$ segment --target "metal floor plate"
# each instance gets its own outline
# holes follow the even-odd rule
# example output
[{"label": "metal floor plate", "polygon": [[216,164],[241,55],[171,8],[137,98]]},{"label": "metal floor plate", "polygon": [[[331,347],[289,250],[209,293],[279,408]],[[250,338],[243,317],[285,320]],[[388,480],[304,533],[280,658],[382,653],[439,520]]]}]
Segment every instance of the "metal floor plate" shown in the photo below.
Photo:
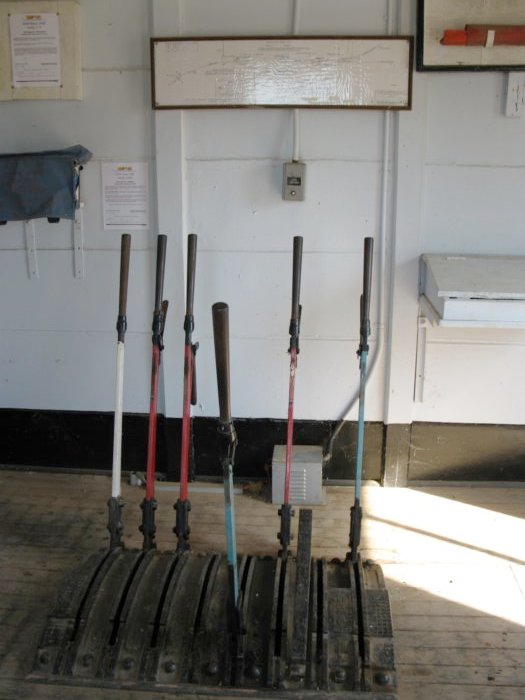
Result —
[{"label": "metal floor plate", "polygon": [[201,555],[118,549],[94,554],[69,576],[46,623],[30,678],[35,681],[181,692],[261,696],[373,698],[379,700],[394,700],[396,683],[390,605],[381,569],[373,563],[296,559],[246,557],[239,559],[241,629],[236,628],[235,617],[231,615],[226,557],[216,554]]}]

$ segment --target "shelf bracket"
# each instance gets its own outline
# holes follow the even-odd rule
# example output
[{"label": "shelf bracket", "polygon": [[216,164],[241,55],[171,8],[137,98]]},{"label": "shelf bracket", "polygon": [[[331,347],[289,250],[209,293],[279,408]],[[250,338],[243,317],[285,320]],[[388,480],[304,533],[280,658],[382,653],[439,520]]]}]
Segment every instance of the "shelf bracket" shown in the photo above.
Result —
[{"label": "shelf bracket", "polygon": [[522,117],[525,110],[525,72],[510,72],[506,74],[506,86],[505,109],[504,113],[506,117],[517,118]]},{"label": "shelf bracket", "polygon": [[24,222],[24,229],[26,248],[26,255],[28,274],[29,279],[34,280],[39,278],[37,251],[37,247],[35,225],[33,220],[28,220]]},{"label": "shelf bracket", "polygon": [[413,401],[420,404],[424,401],[424,390],[425,370],[426,358],[427,336],[427,330],[429,322],[428,318],[424,314],[423,309],[420,309],[418,320],[417,345],[416,350],[416,362],[414,384],[414,392]]},{"label": "shelf bracket", "polygon": [[75,211],[75,218],[73,222],[73,248],[74,276],[78,279],[83,279],[85,276],[84,251],[84,237],[83,214],[83,202],[80,202]]}]

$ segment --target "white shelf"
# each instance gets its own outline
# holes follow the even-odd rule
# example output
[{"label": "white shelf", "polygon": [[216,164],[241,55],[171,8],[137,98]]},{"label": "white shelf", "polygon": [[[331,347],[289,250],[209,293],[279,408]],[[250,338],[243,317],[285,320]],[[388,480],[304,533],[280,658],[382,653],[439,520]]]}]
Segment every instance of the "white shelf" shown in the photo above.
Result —
[{"label": "white shelf", "polygon": [[449,327],[510,328],[525,328],[525,257],[515,256],[476,256],[423,254],[420,263],[420,298],[422,315],[434,325]]}]

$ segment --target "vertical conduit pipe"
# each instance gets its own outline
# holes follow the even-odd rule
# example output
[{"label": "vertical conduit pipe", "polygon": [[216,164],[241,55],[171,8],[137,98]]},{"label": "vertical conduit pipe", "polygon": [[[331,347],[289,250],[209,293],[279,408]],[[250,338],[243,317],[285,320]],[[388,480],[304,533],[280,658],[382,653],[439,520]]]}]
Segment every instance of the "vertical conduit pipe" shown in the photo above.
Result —
[{"label": "vertical conduit pipe", "polygon": [[[374,351],[369,361],[366,383],[369,384],[375,369],[378,364],[384,349],[385,329],[385,280],[387,276],[387,235],[388,231],[389,195],[391,184],[390,159],[393,114],[391,110],[383,110],[382,147],[382,169],[379,205],[379,273],[376,277],[378,288],[376,339]],[[359,399],[359,388],[351,397],[338,422],[331,436],[326,453],[323,458],[325,464],[331,459],[334,444],[345,422]],[[388,35],[392,35],[394,31],[394,15],[392,7],[395,1],[397,5],[398,0],[387,0],[386,11],[386,26]]]}]

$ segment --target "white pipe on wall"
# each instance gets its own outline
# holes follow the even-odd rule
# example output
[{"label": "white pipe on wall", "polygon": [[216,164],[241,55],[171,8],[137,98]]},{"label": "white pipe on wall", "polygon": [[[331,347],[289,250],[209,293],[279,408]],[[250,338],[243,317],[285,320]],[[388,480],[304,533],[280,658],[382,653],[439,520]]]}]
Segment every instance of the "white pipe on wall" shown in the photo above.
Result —
[{"label": "white pipe on wall", "polygon": [[[377,310],[376,339],[374,351],[369,362],[366,383],[369,383],[375,369],[378,365],[384,349],[385,341],[385,312],[386,304],[385,295],[387,271],[387,236],[389,229],[389,199],[391,184],[390,155],[392,136],[392,128],[394,113],[390,110],[384,110],[383,115],[382,142],[382,166],[381,185],[379,203],[379,245],[375,248],[379,250],[379,269],[375,269],[373,277],[377,291]],[[324,462],[328,461],[331,457],[333,445],[350,413],[358,401],[359,395],[359,388],[357,388],[340,417],[337,425],[331,436]],[[395,28],[393,4],[400,0],[387,0],[386,9],[386,27],[388,35],[393,35]],[[396,7],[395,18],[398,15]]]},{"label": "white pipe on wall", "polygon": [[[300,152],[300,114],[299,109],[293,109],[293,149],[292,160],[297,162],[300,158],[299,154]],[[300,4],[300,0],[294,0],[293,5],[292,34],[294,35],[298,34],[299,28]]]}]

